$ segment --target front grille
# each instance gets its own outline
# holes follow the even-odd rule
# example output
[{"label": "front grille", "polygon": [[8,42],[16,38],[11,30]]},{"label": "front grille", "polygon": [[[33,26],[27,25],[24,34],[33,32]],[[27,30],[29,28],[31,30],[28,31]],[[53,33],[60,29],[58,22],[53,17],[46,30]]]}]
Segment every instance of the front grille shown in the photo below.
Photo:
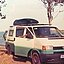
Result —
[{"label": "front grille", "polygon": [[54,54],[64,54],[64,51],[59,51],[61,52],[54,52]]},{"label": "front grille", "polygon": [[54,54],[58,53],[59,54],[64,54],[64,51],[59,51],[59,50],[63,50],[64,48],[62,47],[53,47],[53,50],[58,50],[57,52],[54,52]]},{"label": "front grille", "polygon": [[62,50],[64,48],[62,47],[53,47],[53,50]]}]

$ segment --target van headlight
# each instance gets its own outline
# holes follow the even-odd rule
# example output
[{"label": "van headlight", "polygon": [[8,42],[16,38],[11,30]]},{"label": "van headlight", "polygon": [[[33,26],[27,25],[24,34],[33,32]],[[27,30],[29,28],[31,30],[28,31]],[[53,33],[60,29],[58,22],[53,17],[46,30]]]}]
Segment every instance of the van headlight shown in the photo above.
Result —
[{"label": "van headlight", "polygon": [[53,46],[49,45],[50,46],[44,46],[43,44],[42,49],[43,50],[45,51],[46,50],[53,50]]}]

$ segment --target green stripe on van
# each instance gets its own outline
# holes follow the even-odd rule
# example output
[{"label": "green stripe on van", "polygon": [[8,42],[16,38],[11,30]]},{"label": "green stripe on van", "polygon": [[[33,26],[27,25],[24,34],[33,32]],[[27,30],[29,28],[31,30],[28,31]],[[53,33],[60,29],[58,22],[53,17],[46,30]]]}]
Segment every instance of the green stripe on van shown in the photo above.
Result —
[{"label": "green stripe on van", "polygon": [[31,49],[33,48],[24,47],[16,46],[15,49],[15,53],[16,55],[27,56],[28,53],[30,49]]},{"label": "green stripe on van", "polygon": [[64,52],[64,50],[47,50],[42,52],[45,54],[53,54],[55,52],[59,52],[57,53]]},{"label": "green stripe on van", "polygon": [[[15,54],[23,56],[27,56],[28,53],[30,49],[33,49],[31,48],[26,47],[16,46],[15,49]],[[59,52],[57,53],[61,52],[64,52],[64,50],[46,50],[46,51],[35,49],[38,50],[40,53],[47,54],[53,54],[55,52]],[[40,52],[40,51],[41,51],[42,52]]]}]

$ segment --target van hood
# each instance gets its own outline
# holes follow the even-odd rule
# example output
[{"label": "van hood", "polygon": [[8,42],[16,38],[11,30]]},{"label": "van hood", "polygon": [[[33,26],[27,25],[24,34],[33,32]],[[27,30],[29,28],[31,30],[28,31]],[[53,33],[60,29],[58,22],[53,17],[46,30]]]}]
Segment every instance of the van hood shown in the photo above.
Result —
[{"label": "van hood", "polygon": [[60,38],[61,37],[54,37],[56,38],[52,37],[54,38],[36,38],[36,40],[37,42],[43,44],[41,45],[46,45],[59,46],[64,46],[64,37]]}]

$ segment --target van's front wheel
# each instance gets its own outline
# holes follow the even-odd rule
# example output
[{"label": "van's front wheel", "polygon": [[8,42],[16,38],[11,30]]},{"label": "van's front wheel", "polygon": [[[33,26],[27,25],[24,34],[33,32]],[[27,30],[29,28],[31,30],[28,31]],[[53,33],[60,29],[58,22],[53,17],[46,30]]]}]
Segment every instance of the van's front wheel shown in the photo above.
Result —
[{"label": "van's front wheel", "polygon": [[34,53],[33,51],[31,57],[32,55],[32,64],[41,64],[41,63],[39,55],[35,50]]}]

